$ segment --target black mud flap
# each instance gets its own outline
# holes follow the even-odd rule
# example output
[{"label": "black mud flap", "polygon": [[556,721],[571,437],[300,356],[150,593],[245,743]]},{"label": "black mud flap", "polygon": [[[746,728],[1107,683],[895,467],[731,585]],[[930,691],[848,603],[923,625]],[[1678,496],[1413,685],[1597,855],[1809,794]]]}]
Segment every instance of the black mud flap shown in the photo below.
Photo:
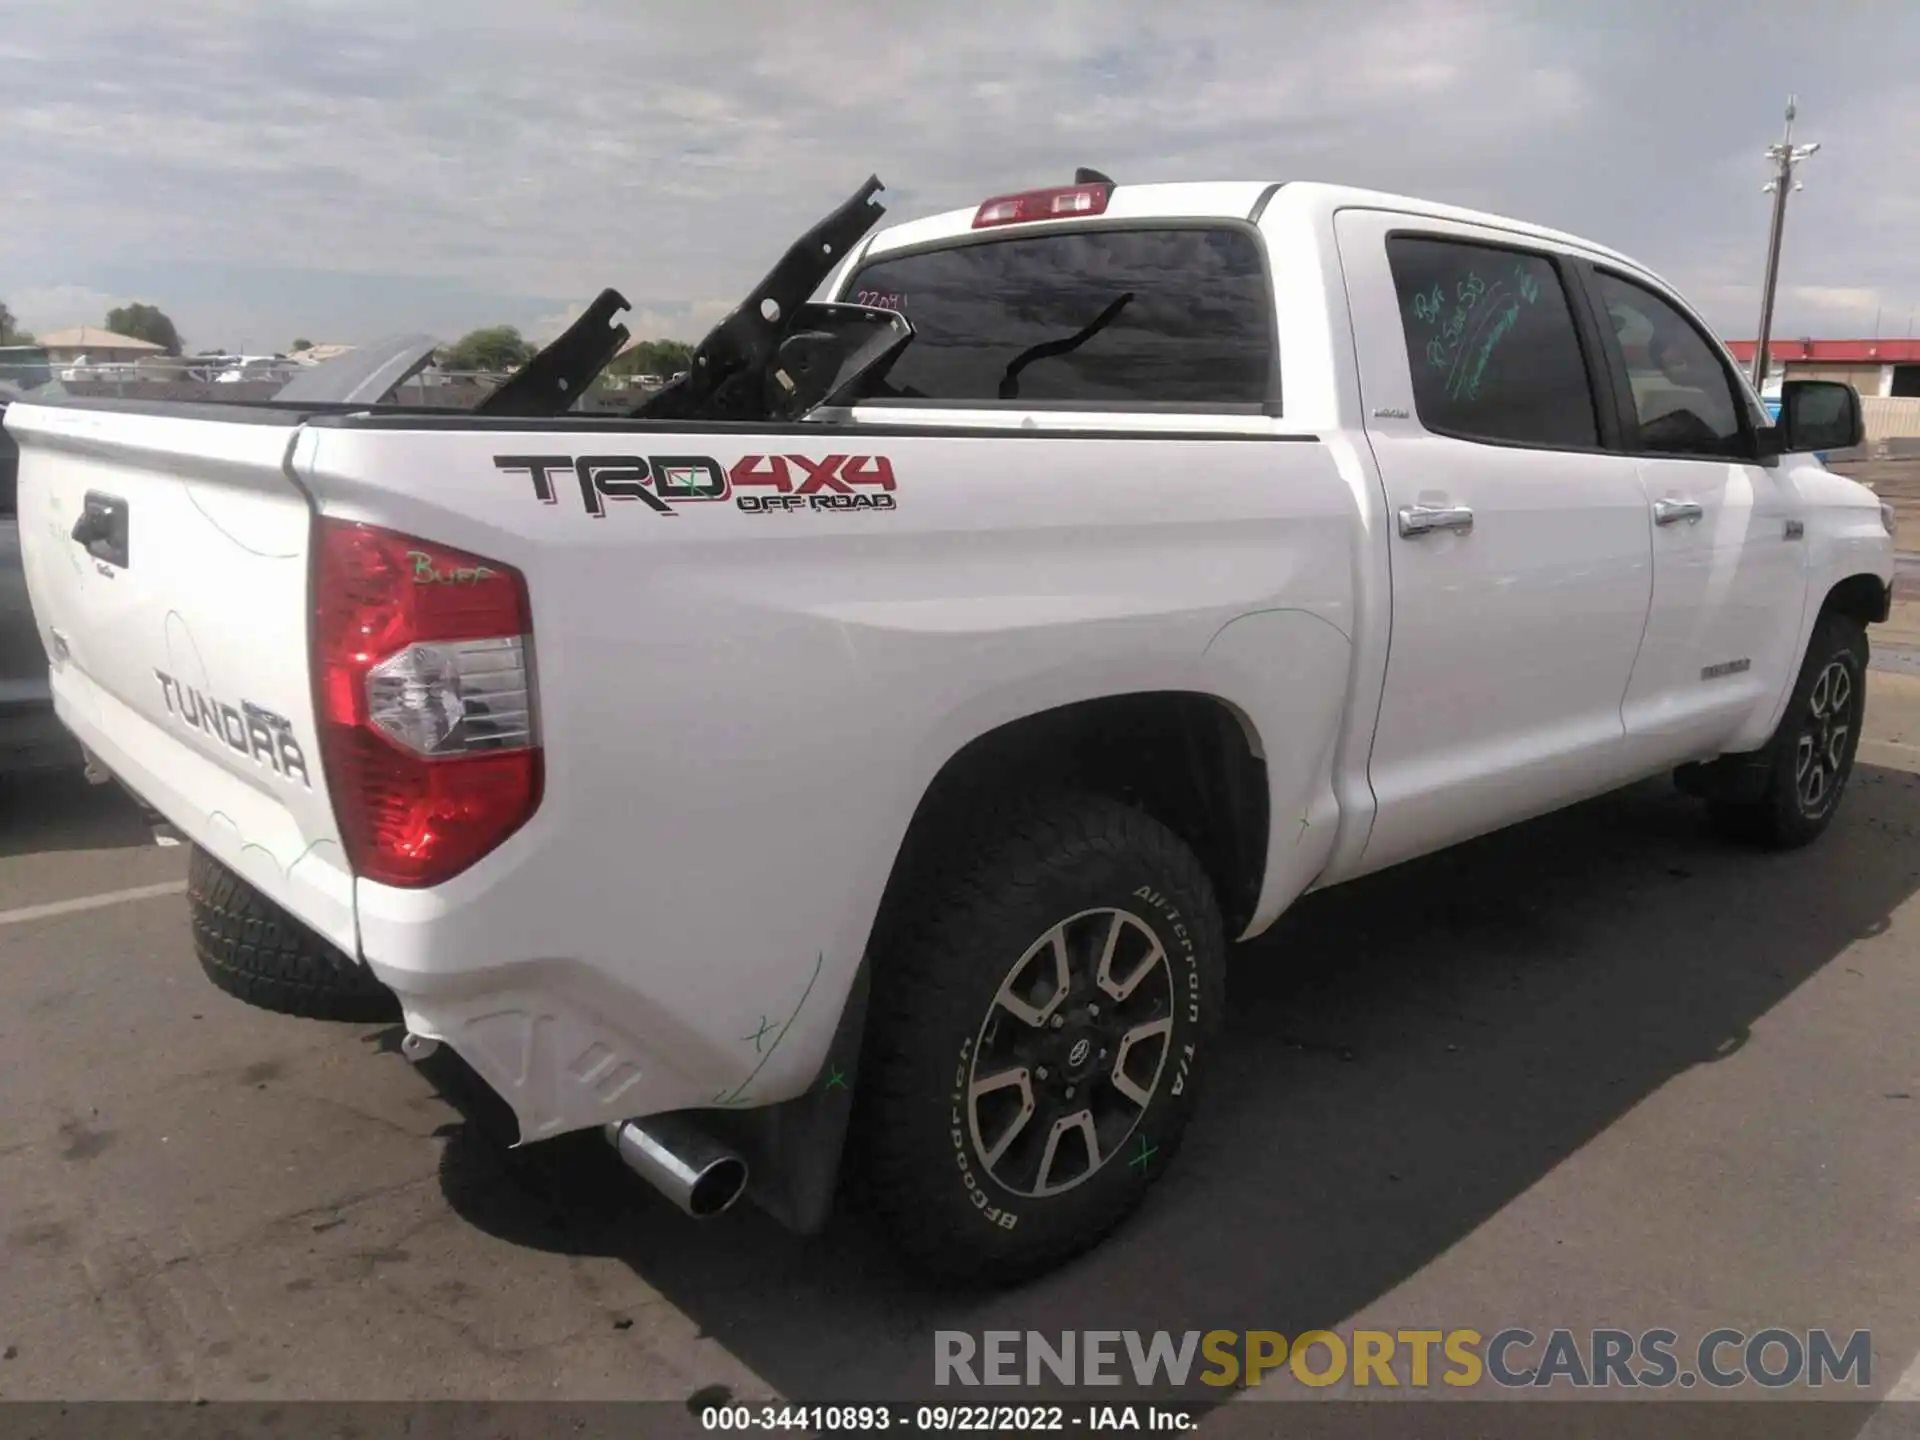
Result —
[{"label": "black mud flap", "polygon": [[1721,756],[1713,761],[1692,763],[1678,767],[1673,776],[1677,788],[1683,793],[1698,799],[1738,804],[1755,803],[1764,796],[1772,770],[1772,758],[1765,752]]},{"label": "black mud flap", "polygon": [[824,1062],[805,1094],[775,1105],[747,1110],[702,1110],[695,1117],[716,1138],[738,1150],[749,1166],[748,1197],[786,1228],[801,1235],[818,1234],[831,1214],[852,1113],[854,1090],[869,993],[868,964],[862,960]]}]

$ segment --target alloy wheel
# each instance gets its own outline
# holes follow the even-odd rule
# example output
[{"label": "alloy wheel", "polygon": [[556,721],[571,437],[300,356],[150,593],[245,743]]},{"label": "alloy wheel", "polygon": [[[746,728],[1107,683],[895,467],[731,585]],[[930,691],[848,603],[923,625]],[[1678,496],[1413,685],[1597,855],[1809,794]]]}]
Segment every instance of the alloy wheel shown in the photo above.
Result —
[{"label": "alloy wheel", "polygon": [[1837,658],[1826,665],[1814,683],[1795,745],[1795,791],[1802,812],[1811,817],[1820,815],[1835,799],[1846,756],[1846,746],[1853,730],[1856,688],[1849,665]]},{"label": "alloy wheel", "polygon": [[1082,911],[1047,930],[1010,968],[991,1002],[973,1048],[967,1098],[969,1127],[975,1151],[988,1174],[1005,1189],[1032,1198],[1061,1193],[1089,1179],[1122,1152],[1156,1094],[1171,1046],[1175,997],[1172,966],[1165,947],[1149,923],[1129,911],[1109,907]]}]

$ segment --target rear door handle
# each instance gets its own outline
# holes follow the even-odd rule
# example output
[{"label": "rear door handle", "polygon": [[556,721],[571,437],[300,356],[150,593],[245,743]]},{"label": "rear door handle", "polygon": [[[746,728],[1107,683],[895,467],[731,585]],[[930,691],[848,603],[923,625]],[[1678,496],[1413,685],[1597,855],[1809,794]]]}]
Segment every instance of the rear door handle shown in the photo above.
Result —
[{"label": "rear door handle", "polygon": [[1401,537],[1413,538],[1439,530],[1449,530],[1465,534],[1473,528],[1473,511],[1467,506],[1431,507],[1417,504],[1398,510],[1398,526]]},{"label": "rear door handle", "polygon": [[82,546],[94,559],[124,570],[130,564],[129,543],[129,513],[127,504],[123,499],[98,492],[88,492],[85,498],[83,511],[70,532],[72,541]]},{"label": "rear door handle", "polygon": [[1684,520],[1690,523],[1699,521],[1704,513],[1702,505],[1696,502],[1662,498],[1653,502],[1653,512],[1656,525],[1665,526]]}]

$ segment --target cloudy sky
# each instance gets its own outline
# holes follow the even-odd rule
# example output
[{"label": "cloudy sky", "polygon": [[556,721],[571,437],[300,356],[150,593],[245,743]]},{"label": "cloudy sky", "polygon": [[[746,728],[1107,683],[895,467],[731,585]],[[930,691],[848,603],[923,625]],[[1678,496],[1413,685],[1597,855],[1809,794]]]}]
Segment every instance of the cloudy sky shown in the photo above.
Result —
[{"label": "cloudy sky", "polygon": [[1126,179],[1309,178],[1364,184],[1513,214],[1588,235],[1631,253],[1682,286],[1730,338],[1754,332],[1767,221],[1764,158],[1789,90],[1800,95],[1799,138],[1823,142],[1793,203],[1776,334],[1907,334],[1920,315],[1920,6],[1909,0],[1766,3],[1737,0],[1353,1],[996,0],[606,5],[562,0],[336,0],[0,0],[0,296],[31,329],[100,322],[110,304],[147,299],[172,313],[192,348],[283,349],[297,336],[348,343],[420,328],[444,337],[497,321],[546,337],[606,284],[635,303],[634,333],[697,338],[807,224],[877,171],[896,219],[970,203],[995,191],[1064,181],[1083,163]]}]

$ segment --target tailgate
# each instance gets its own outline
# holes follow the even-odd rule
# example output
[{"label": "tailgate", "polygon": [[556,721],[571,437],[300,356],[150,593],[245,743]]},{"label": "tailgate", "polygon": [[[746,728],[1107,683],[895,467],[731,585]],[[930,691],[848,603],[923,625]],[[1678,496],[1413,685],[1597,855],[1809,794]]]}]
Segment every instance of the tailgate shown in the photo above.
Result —
[{"label": "tailgate", "polygon": [[49,660],[58,715],[107,767],[192,839],[349,954],[356,953],[351,887],[320,765],[307,660],[310,507],[289,473],[290,452],[300,434],[298,414],[230,410],[211,416],[15,402],[4,421],[20,448],[19,521],[28,592]]}]

